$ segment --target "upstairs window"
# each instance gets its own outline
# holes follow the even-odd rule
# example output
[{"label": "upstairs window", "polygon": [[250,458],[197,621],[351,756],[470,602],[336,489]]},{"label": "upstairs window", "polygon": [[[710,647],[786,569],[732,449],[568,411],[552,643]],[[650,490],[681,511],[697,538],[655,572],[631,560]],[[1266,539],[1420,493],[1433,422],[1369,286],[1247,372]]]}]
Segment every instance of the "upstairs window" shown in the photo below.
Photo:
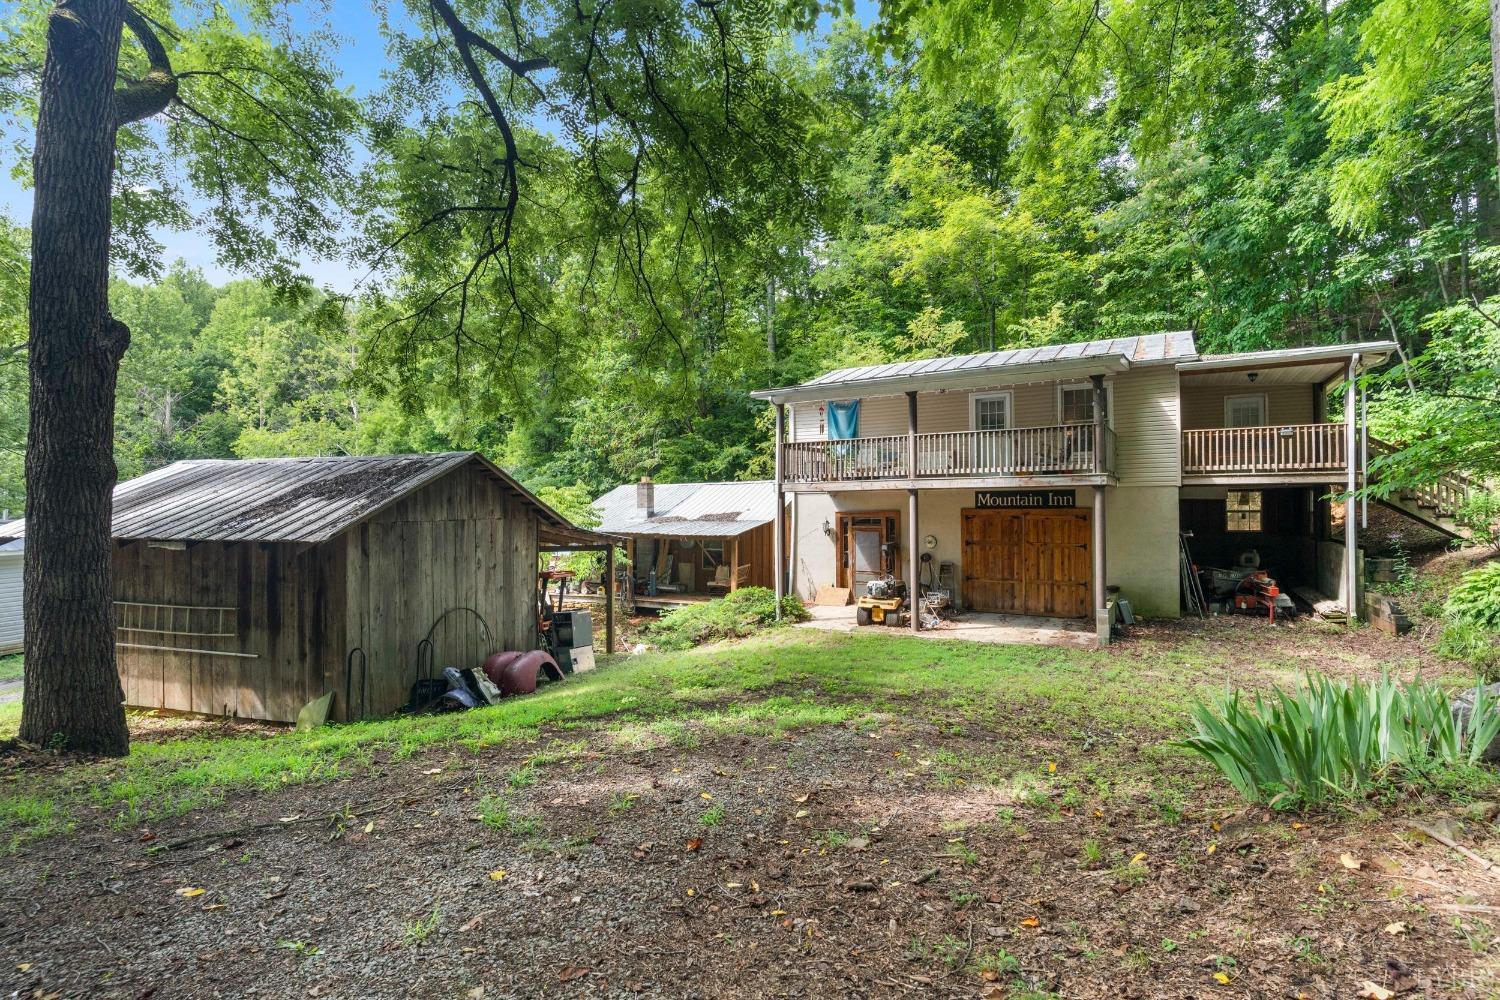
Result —
[{"label": "upstairs window", "polygon": [[1011,426],[1011,409],[1012,397],[1010,392],[999,392],[995,393],[977,393],[971,396],[971,429],[976,431],[1003,430]]},{"label": "upstairs window", "polygon": [[[1092,423],[1094,419],[1094,386],[1090,383],[1060,384],[1058,388],[1059,406],[1059,424],[1081,424]],[[1109,421],[1110,399],[1110,387],[1106,385],[1104,420]]]},{"label": "upstairs window", "polygon": [[1232,490],[1227,493],[1226,508],[1226,530],[1230,532],[1258,532],[1262,530],[1262,495],[1260,491],[1246,490]]}]

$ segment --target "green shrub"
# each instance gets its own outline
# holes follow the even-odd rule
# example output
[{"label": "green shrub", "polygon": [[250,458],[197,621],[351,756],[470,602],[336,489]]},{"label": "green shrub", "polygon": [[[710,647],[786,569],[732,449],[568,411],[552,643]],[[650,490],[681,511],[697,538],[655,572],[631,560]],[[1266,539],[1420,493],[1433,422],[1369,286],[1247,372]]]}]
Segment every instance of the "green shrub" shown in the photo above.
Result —
[{"label": "green shrub", "polygon": [[1384,675],[1378,682],[1343,681],[1310,676],[1295,695],[1276,688],[1269,696],[1256,695],[1252,702],[1236,691],[1218,698],[1213,706],[1195,702],[1191,711],[1196,733],[1179,744],[1208,758],[1246,800],[1282,806],[1316,805],[1330,798],[1359,796],[1377,781],[1398,772],[1410,780],[1429,776],[1441,784],[1437,771],[1476,765],[1500,728],[1500,710],[1481,688],[1467,723],[1456,724],[1446,691],[1427,682],[1402,683]]},{"label": "green shrub", "polygon": [[1492,491],[1475,491],[1465,500],[1457,513],[1457,519],[1470,528],[1473,533],[1473,541],[1482,544],[1491,544],[1497,540],[1497,525],[1500,525],[1500,492]]},{"label": "green shrub", "polygon": [[[724,597],[701,604],[687,605],[664,613],[655,622],[649,623],[642,630],[647,639],[662,650],[683,650],[706,642],[747,636],[775,624],[775,595],[769,588],[747,586]],[[810,615],[797,597],[789,595],[782,600],[782,622],[805,621]]]},{"label": "green shrub", "polygon": [[1467,572],[1451,592],[1443,607],[1443,624],[1439,646],[1440,653],[1473,663],[1489,678],[1500,672],[1500,560]]}]

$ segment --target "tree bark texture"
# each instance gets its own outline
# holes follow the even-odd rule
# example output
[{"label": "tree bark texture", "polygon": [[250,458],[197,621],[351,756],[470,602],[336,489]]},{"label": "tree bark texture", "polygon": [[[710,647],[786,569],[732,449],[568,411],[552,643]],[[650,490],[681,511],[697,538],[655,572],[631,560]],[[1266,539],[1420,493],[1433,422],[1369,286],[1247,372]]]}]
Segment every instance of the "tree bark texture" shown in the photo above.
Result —
[{"label": "tree bark texture", "polygon": [[34,156],[35,181],[30,296],[30,422],[26,460],[27,494],[25,565],[25,687],[21,738],[87,753],[123,755],[129,748],[114,646],[111,516],[116,470],[112,449],[114,400],[119,362],[128,343],[128,330],[108,312],[109,253],[116,119],[114,88],[124,12],[123,0],[61,0],[49,14]]}]

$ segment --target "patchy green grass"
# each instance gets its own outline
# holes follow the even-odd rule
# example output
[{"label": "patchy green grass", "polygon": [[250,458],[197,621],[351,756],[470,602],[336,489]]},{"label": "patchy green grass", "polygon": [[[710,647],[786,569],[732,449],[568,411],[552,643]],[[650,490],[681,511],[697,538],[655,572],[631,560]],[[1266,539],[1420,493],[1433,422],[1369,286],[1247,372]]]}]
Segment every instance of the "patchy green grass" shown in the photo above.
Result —
[{"label": "patchy green grass", "polygon": [[[0,788],[0,851],[88,822],[127,827],[209,806],[233,792],[259,792],[336,777],[436,747],[482,748],[552,739],[506,780],[509,787],[523,788],[536,778],[534,768],[578,752],[592,734],[626,745],[666,744],[687,748],[719,734],[742,734],[773,742],[796,730],[837,724],[873,731],[879,719],[926,720],[951,733],[994,728],[1025,736],[980,752],[946,752],[925,762],[952,783],[977,783],[1014,790],[1018,800],[1032,796],[1052,809],[1073,809],[1121,794],[1154,796],[1164,819],[1172,822],[1182,790],[1205,774],[1205,767],[1163,741],[1185,730],[1189,700],[1221,688],[1229,678],[1226,644],[1191,639],[1172,645],[1151,642],[1125,654],[1076,649],[933,641],[894,635],[839,634],[794,629],[682,652],[613,658],[604,668],[500,705],[449,715],[386,719],[326,727],[310,733],[192,736],[135,743],[128,758],[36,772]],[[1102,734],[1140,733],[1139,752],[1129,761],[1105,759],[1091,749]],[[0,733],[19,719],[19,704],[0,705]],[[908,770],[917,756],[893,749],[892,767]]]},{"label": "patchy green grass", "polygon": [[18,699],[0,703],[0,740],[14,739],[19,731],[22,708],[22,702]]},{"label": "patchy green grass", "polygon": [[19,680],[23,678],[23,658],[20,653],[0,656],[0,682]]}]

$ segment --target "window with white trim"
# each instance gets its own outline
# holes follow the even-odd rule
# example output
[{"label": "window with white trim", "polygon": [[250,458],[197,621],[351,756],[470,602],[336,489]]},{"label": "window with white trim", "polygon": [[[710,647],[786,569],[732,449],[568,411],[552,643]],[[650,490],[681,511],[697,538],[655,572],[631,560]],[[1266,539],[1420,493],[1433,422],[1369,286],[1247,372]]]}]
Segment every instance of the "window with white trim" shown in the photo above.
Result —
[{"label": "window with white trim", "polygon": [[[1091,382],[1058,385],[1058,411],[1060,424],[1073,424],[1092,423],[1094,419],[1094,388]],[[1110,419],[1112,386],[1105,385],[1105,419],[1107,423]]]},{"label": "window with white trim", "polygon": [[975,394],[971,398],[971,430],[998,430],[1010,428],[1011,423],[1011,412],[1012,394],[1008,392]]},{"label": "window with white trim", "polygon": [[1226,530],[1230,532],[1258,532],[1262,530],[1262,492],[1255,490],[1231,490],[1227,492],[1226,505]]}]

